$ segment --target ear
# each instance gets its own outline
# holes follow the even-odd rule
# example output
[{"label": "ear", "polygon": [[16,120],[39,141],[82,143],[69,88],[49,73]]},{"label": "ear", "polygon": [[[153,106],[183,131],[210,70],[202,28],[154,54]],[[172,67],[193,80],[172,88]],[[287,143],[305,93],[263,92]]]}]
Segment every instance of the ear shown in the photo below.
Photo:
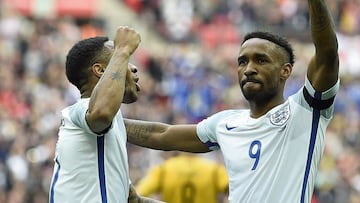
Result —
[{"label": "ear", "polygon": [[292,65],[289,63],[285,63],[281,68],[280,73],[280,77],[282,80],[286,80],[290,77],[292,70]]},{"label": "ear", "polygon": [[104,66],[100,63],[96,63],[92,65],[91,69],[94,75],[99,78],[101,77],[105,70],[105,66]]}]

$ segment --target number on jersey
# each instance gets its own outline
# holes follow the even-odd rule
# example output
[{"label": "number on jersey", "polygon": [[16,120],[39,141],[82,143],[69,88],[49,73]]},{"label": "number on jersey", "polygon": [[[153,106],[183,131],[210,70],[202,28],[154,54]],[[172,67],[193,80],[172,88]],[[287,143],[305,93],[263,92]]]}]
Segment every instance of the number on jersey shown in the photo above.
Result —
[{"label": "number on jersey", "polygon": [[251,170],[255,170],[256,169],[260,159],[261,149],[261,142],[258,140],[256,140],[252,142],[249,149],[249,154],[250,158],[255,159],[255,161]]}]

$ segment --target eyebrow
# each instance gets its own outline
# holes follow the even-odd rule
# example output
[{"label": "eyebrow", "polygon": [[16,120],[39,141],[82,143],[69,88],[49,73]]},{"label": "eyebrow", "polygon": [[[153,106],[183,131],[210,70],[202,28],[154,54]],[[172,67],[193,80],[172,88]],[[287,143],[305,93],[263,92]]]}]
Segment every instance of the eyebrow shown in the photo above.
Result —
[{"label": "eyebrow", "polygon": [[[270,58],[268,54],[262,53],[256,53],[254,54],[255,58]],[[243,60],[248,58],[250,58],[245,55],[240,55],[242,56],[239,56],[237,60],[238,60],[238,64],[240,61],[241,60]]]},{"label": "eyebrow", "polygon": [[262,53],[256,53],[255,56],[257,58],[270,58],[268,54]]}]

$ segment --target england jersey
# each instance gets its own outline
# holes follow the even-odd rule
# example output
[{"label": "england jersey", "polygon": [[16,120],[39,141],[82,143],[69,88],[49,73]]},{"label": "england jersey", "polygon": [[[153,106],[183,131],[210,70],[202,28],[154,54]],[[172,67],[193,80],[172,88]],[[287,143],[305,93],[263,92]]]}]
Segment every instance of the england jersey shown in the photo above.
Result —
[{"label": "england jersey", "polygon": [[126,146],[126,132],[121,113],[119,111],[113,120],[111,128],[105,134],[97,135],[91,131],[85,119],[85,115],[88,108],[89,99],[81,99],[75,104],[62,110],[62,122],[59,130],[55,156],[55,163],[53,177],[49,193],[49,203],[123,203],[128,202],[129,182],[128,160]]},{"label": "england jersey", "polygon": [[326,129],[333,115],[333,103],[335,95],[339,88],[339,82],[329,90],[321,93],[315,91],[307,79],[304,87],[286,100],[283,104],[276,106],[260,118],[251,118],[249,110],[226,110],[213,115],[199,123],[197,127],[197,133],[202,142],[207,143],[211,149],[221,149],[229,177],[229,199],[231,203],[310,203],[313,191],[314,183],[325,143],[325,137]]}]

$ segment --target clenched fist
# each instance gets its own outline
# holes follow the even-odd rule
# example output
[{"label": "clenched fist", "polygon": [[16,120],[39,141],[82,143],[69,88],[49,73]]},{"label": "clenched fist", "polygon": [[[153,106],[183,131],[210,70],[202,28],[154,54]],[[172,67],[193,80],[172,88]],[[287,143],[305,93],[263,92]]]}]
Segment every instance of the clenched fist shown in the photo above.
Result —
[{"label": "clenched fist", "polygon": [[128,52],[130,56],[135,50],[136,50],[141,41],[141,38],[139,33],[133,29],[128,27],[129,26],[121,26],[117,29],[114,41],[114,48],[117,49],[122,49]]}]

